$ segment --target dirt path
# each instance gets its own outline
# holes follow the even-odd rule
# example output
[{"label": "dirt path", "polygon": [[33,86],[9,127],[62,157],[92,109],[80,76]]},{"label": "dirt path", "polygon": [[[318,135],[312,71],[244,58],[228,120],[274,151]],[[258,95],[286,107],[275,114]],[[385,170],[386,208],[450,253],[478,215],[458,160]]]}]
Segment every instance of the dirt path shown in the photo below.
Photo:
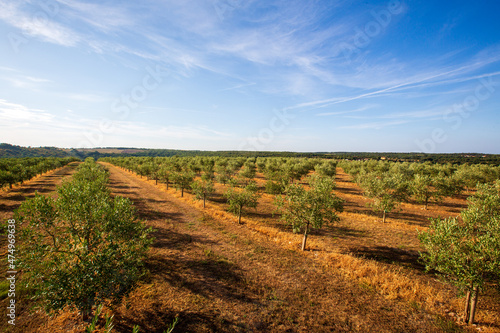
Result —
[{"label": "dirt path", "polygon": [[333,271],[329,271],[310,254],[278,247],[274,242],[242,225],[210,217],[187,203],[175,197],[171,191],[167,192],[118,168],[108,165],[111,173],[110,186],[114,194],[125,196],[133,200],[141,217],[156,230],[154,234],[156,240],[147,264],[151,273],[144,284],[123,301],[115,313],[116,330],[120,332],[130,332],[133,325],[138,324],[143,332],[162,332],[175,316],[179,317],[177,332],[436,332],[445,331],[448,323],[424,311],[418,307],[395,300],[388,300],[364,285],[350,281]]}]

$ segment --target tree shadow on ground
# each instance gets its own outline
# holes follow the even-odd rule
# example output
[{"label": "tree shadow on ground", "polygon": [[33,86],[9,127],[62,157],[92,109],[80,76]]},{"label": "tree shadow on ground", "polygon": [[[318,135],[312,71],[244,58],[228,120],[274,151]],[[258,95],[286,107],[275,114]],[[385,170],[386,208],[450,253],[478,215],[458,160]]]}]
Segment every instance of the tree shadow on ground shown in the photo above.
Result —
[{"label": "tree shadow on ground", "polygon": [[356,229],[341,225],[328,225],[321,229],[315,229],[311,230],[311,235],[315,235],[322,236],[338,238],[353,238],[351,237],[361,238],[366,237],[367,232],[363,230]]},{"label": "tree shadow on ground", "polygon": [[208,299],[212,299],[216,298],[232,302],[240,302],[255,303],[256,301],[246,296],[244,292],[245,284],[244,276],[238,266],[221,257],[214,255],[207,255],[199,259],[188,259],[172,254],[168,259],[163,257],[153,256],[147,259],[146,264],[146,268],[155,276],[160,278],[174,288],[186,289],[192,293],[196,294]]},{"label": "tree shadow on ground", "polygon": [[160,248],[181,249],[185,247],[191,243],[206,244],[216,244],[216,242],[211,241],[206,238],[202,236],[192,235],[185,233],[181,233],[177,231],[167,228],[161,227],[154,227],[154,231],[150,235],[155,238],[155,240],[151,247]]},{"label": "tree shadow on ground", "polygon": [[363,191],[359,189],[351,187],[347,187],[336,185],[335,189],[334,190],[343,194],[359,195],[359,196],[363,195]]},{"label": "tree shadow on ground", "polygon": [[130,333],[135,325],[139,325],[141,332],[164,333],[177,316],[178,320],[173,332],[184,332],[188,333],[209,332],[245,332],[244,327],[234,322],[220,316],[215,311],[209,310],[205,313],[201,313],[187,310],[179,312],[175,312],[165,309],[161,303],[157,302],[138,313],[136,317],[132,318],[123,316],[117,314],[115,322],[117,322],[114,331],[126,333]]},{"label": "tree shadow on ground", "polygon": [[227,203],[227,199],[225,198],[223,194],[218,193],[214,193],[210,198],[209,200],[214,202],[222,204],[226,204]]},{"label": "tree shadow on ground", "polygon": [[405,211],[397,211],[397,210],[387,214],[388,219],[389,218],[393,218],[399,220],[401,220],[410,225],[424,226],[425,227],[429,225],[429,217]]},{"label": "tree shadow on ground", "polygon": [[373,246],[369,247],[360,246],[349,248],[349,252],[356,256],[365,258],[381,262],[392,264],[397,264],[412,268],[421,271],[425,271],[425,267],[419,260],[420,256],[418,251],[411,250],[407,250],[396,248],[384,246]]}]

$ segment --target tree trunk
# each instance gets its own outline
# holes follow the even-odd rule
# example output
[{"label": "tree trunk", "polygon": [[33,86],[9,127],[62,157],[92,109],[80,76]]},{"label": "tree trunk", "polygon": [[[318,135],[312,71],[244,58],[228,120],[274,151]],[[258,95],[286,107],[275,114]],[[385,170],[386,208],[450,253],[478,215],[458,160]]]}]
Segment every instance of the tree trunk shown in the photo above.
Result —
[{"label": "tree trunk", "polygon": [[182,186],[181,191],[181,197],[183,197],[183,193],[184,189]]},{"label": "tree trunk", "polygon": [[238,223],[241,224],[241,214],[242,208],[243,207],[239,206],[238,217]]},{"label": "tree trunk", "polygon": [[386,210],[384,210],[383,213],[383,223],[385,223],[386,219]]},{"label": "tree trunk", "polygon": [[169,185],[169,183],[167,179],[166,184],[166,188],[168,191]]},{"label": "tree trunk", "polygon": [[159,184],[158,183],[158,179],[155,179],[155,185]]},{"label": "tree trunk", "polygon": [[425,201],[424,209],[427,210],[428,204],[428,198],[426,198]]},{"label": "tree trunk", "polygon": [[304,231],[304,236],[302,244],[302,246],[301,250],[304,251],[305,251],[307,238],[308,234],[309,220],[306,225],[305,232]]},{"label": "tree trunk", "polygon": [[468,323],[470,310],[471,291],[469,288],[467,291],[465,303],[464,316],[464,323]]},{"label": "tree trunk", "polygon": [[479,294],[479,291],[477,286],[476,285],[473,289],[473,296],[471,305],[470,310],[470,315],[468,323],[469,325],[473,325],[474,324],[474,320],[477,302]]},{"label": "tree trunk", "polygon": [[205,199],[206,199],[204,194],[203,199],[203,208],[205,208]]}]

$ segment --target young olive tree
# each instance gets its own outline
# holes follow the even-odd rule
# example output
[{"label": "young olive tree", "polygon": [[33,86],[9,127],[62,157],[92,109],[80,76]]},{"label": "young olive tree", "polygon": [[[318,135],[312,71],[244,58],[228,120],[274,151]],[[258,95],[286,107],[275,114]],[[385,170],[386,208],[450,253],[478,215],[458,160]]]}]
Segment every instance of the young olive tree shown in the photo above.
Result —
[{"label": "young olive tree", "polygon": [[230,180],[233,174],[232,170],[229,169],[226,162],[226,164],[222,164],[215,166],[215,170],[217,174],[215,177],[218,182],[224,185]]},{"label": "young olive tree", "polygon": [[228,210],[234,214],[238,216],[238,223],[241,224],[241,217],[243,208],[246,207],[255,208],[258,203],[259,194],[257,192],[257,187],[255,182],[250,182],[245,188],[239,189],[234,186],[231,187],[224,195],[228,202],[229,206]]},{"label": "young olive tree", "polygon": [[419,238],[426,252],[420,254],[425,262],[427,269],[434,269],[441,273],[458,286],[466,291],[464,318],[465,323],[473,324],[479,292],[487,280],[499,282],[500,276],[500,180],[493,185],[479,185],[477,193],[468,199],[468,208],[462,211],[461,218],[435,219],[428,230],[419,234]]},{"label": "young olive tree", "polygon": [[439,196],[444,197],[452,197],[461,194],[464,189],[464,182],[455,175],[451,176],[440,175],[435,177],[434,185]]},{"label": "young olive tree", "polygon": [[282,214],[281,219],[292,226],[294,232],[299,232],[303,230],[304,234],[302,245],[302,250],[305,251],[307,238],[310,228],[321,228],[324,223],[332,223],[339,220],[337,212],[343,212],[343,200],[332,193],[335,186],[331,178],[327,177],[309,177],[310,190],[306,190],[301,184],[291,184],[286,187],[284,195],[277,196],[276,201],[276,205],[278,209]]},{"label": "young olive tree", "polygon": [[176,186],[176,188],[181,190],[181,197],[183,197],[184,190],[190,187],[190,186],[193,181],[195,174],[191,171],[180,171],[182,172],[177,172],[173,174],[172,179],[173,177],[173,181]]},{"label": "young olive tree", "polygon": [[251,181],[255,178],[256,174],[256,167],[255,163],[251,161],[247,161],[243,166],[238,175],[243,179],[246,179],[245,183],[248,185],[250,181]]},{"label": "young olive tree", "polygon": [[321,162],[323,163],[316,164],[315,169],[316,173],[321,176],[334,177],[335,177],[336,173],[337,161],[328,160],[326,161]]},{"label": "young olive tree", "polygon": [[163,165],[159,168],[158,172],[158,176],[160,181],[165,183],[166,184],[166,188],[168,191],[169,187],[169,183],[170,181],[173,177],[173,173],[169,165]]},{"label": "young olive tree", "polygon": [[412,182],[411,187],[411,191],[415,199],[419,203],[424,204],[424,209],[427,209],[430,200],[433,199],[438,202],[441,198],[441,193],[437,191],[436,187],[434,185],[433,177],[429,175],[423,174],[416,174]]},{"label": "young olive tree", "polygon": [[389,175],[388,173],[380,174],[376,172],[370,172],[372,173],[362,174],[359,178],[360,184],[366,196],[373,199],[372,205],[376,211],[380,211],[383,213],[382,220],[384,224],[386,220],[386,215],[395,209],[401,201],[405,200],[407,191],[407,184],[404,180],[402,174],[393,174]]},{"label": "young olive tree", "polygon": [[119,196],[112,198],[106,187],[107,175],[98,165],[89,161],[84,164],[75,175],[75,179],[58,188],[58,198],[54,199],[36,194],[34,198],[26,200],[19,208],[15,215],[21,226],[19,255],[20,261],[19,265],[23,272],[22,283],[33,289],[35,298],[41,300],[47,310],[58,310],[70,304],[80,310],[84,319],[88,319],[94,305],[109,300],[119,300],[143,274],[143,260],[152,241],[147,235],[151,232],[136,217],[132,204],[129,200]]},{"label": "young olive tree", "polygon": [[203,208],[205,208],[206,197],[207,198],[214,194],[215,190],[214,186],[213,181],[209,180],[204,180],[200,181],[196,181],[191,184],[192,189],[196,199],[199,200],[203,200]]}]

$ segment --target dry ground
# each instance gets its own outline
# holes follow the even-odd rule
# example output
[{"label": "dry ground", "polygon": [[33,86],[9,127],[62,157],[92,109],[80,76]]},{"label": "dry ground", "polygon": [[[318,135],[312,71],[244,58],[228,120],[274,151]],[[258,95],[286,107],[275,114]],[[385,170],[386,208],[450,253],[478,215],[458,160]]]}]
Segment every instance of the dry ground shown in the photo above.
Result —
[{"label": "dry ground", "polygon": [[[442,206],[432,205],[427,212],[415,205],[407,204],[385,224],[366,207],[367,200],[360,195],[360,190],[340,171],[337,178],[338,194],[346,200],[346,212],[341,214],[341,224],[311,233],[308,252],[299,251],[301,235],[295,235],[273,215],[272,197],[264,194],[256,211],[249,210],[241,225],[237,225],[235,218],[224,211],[226,205],[220,194],[225,189],[217,185],[219,195],[204,208],[188,194],[180,199],[180,193],[122,170],[108,165],[111,172],[110,187],[114,194],[132,198],[144,223],[155,228],[155,240],[147,266],[150,272],[146,278],[114,311],[116,332],[131,332],[133,325],[139,325],[142,332],[162,332],[175,317],[180,317],[174,332],[457,332],[466,329],[454,323],[461,305],[453,289],[424,273],[417,259],[419,247],[415,228],[425,228],[429,216],[456,215],[466,202],[462,199],[449,200]],[[26,306],[19,311],[19,332],[81,332],[84,327],[76,313],[68,310],[52,318],[35,311],[29,311]],[[492,293],[481,300],[478,316],[481,331],[499,332],[498,295]],[[51,193],[55,184],[72,172],[68,169],[54,178],[41,180],[35,185],[25,185],[28,194],[36,188]],[[7,206],[11,194],[0,194],[1,216],[5,220],[22,198]],[[0,326],[6,328],[5,320]]]}]

